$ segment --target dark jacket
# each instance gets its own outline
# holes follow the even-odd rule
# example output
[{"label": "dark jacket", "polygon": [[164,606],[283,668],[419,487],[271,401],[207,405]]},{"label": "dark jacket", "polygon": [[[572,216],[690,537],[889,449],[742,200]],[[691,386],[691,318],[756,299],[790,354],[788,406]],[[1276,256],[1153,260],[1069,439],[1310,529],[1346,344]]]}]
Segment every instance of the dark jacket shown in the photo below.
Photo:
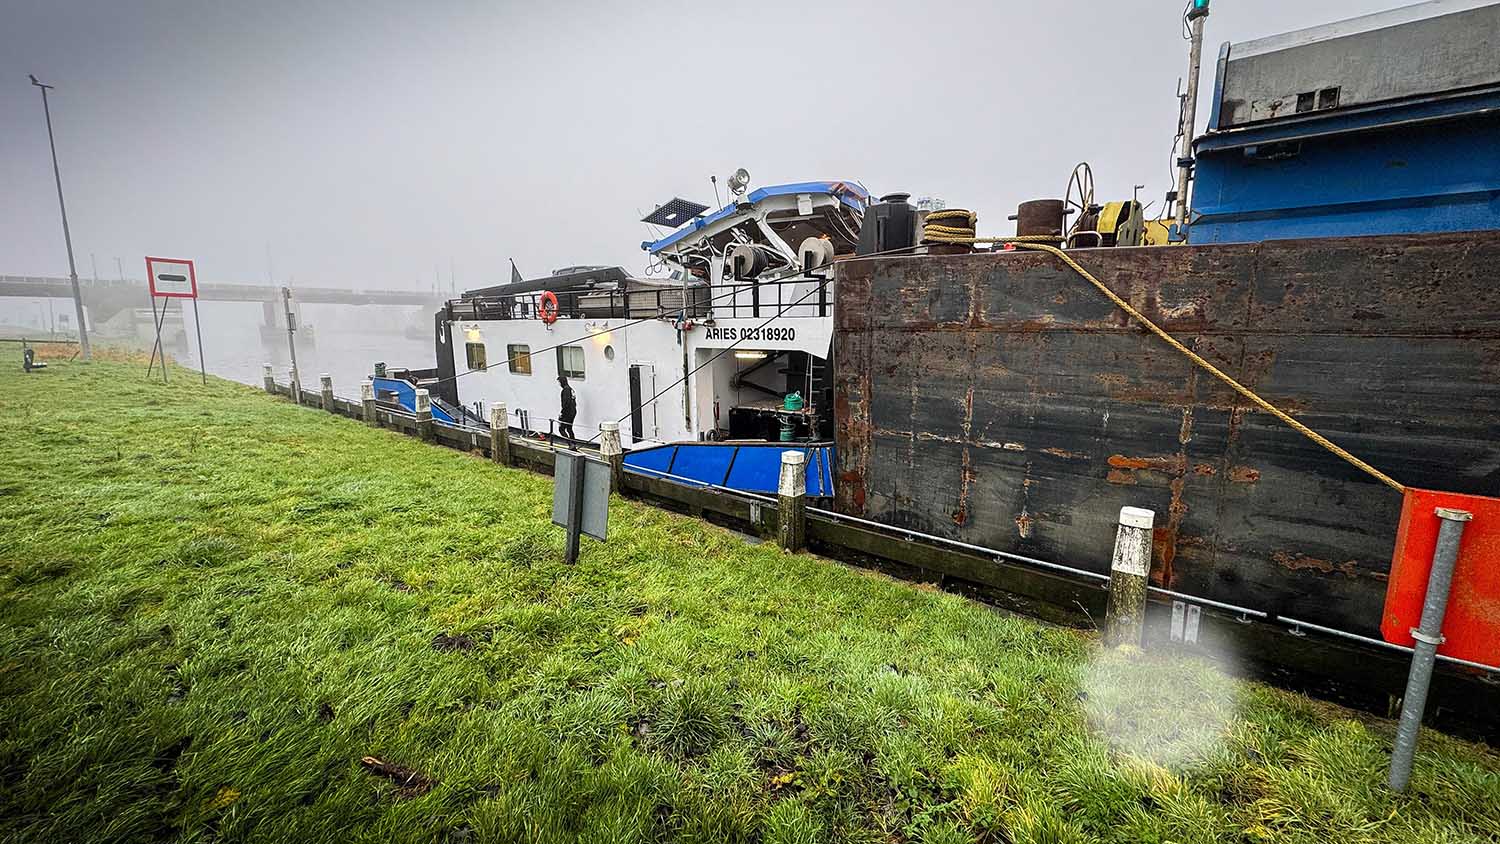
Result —
[{"label": "dark jacket", "polygon": [[561,408],[559,416],[559,421],[570,423],[576,418],[577,411],[575,394],[571,387],[563,387],[561,391]]}]

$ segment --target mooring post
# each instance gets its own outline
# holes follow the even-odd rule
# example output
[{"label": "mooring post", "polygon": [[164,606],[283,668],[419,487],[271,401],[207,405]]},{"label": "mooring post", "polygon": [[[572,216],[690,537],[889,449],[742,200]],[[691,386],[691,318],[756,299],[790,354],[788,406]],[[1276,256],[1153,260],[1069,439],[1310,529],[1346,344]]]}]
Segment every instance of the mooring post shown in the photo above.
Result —
[{"label": "mooring post", "polygon": [[1409,631],[1416,641],[1397,731],[1389,776],[1389,787],[1395,791],[1403,791],[1409,782],[1437,650],[1444,640],[1441,631],[1461,541],[1466,525],[1472,518],[1471,512],[1449,508],[1435,508],[1435,515],[1441,521],[1418,628]]},{"label": "mooring post", "polygon": [[366,379],[361,384],[362,419],[371,426],[377,425],[375,392],[373,379]]},{"label": "mooring post", "polygon": [[782,451],[778,487],[778,545],[789,552],[801,550],[805,540],[806,454],[800,451]]},{"label": "mooring post", "polygon": [[1148,582],[1151,561],[1154,512],[1148,509],[1125,507],[1120,512],[1116,541],[1113,553],[1105,622],[1105,643],[1110,646],[1126,645],[1142,646]]},{"label": "mooring post", "polygon": [[265,392],[274,394],[275,385],[273,371],[273,366],[270,362],[263,364],[263,380]]},{"label": "mooring post", "polygon": [[623,494],[623,452],[618,422],[602,422],[600,426],[600,455],[610,466],[610,484],[612,492]]},{"label": "mooring post", "polygon": [[418,434],[421,439],[429,442],[434,439],[434,430],[429,390],[418,388],[415,392],[415,412]]},{"label": "mooring post", "polygon": [[297,372],[294,366],[287,369],[289,381],[289,396],[294,403],[300,404],[301,392],[300,385],[297,379]]},{"label": "mooring post", "polygon": [[502,402],[491,405],[491,444],[492,460],[500,465],[509,466],[511,462],[510,457],[510,446],[507,405]]},{"label": "mooring post", "polygon": [[320,375],[321,408],[330,413],[335,411],[333,384],[332,378],[330,374],[325,373]]}]

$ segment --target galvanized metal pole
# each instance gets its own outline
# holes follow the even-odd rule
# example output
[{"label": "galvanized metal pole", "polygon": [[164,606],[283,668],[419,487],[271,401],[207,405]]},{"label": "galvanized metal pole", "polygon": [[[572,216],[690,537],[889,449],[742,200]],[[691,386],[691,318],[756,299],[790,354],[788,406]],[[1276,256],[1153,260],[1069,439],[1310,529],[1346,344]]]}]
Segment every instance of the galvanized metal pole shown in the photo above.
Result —
[{"label": "galvanized metal pole", "polygon": [[202,336],[201,333],[201,320],[199,315],[198,298],[194,295],[193,300],[195,324],[200,362],[200,370],[203,384],[206,386],[206,360],[204,356]]},{"label": "galvanized metal pole", "polygon": [[565,470],[570,473],[569,498],[567,504],[565,562],[570,565],[576,563],[579,555],[583,516],[583,492],[585,472],[585,461],[581,454],[574,454],[574,459],[564,461]]},{"label": "galvanized metal pole", "polygon": [[1191,30],[1190,61],[1186,92],[1183,100],[1180,127],[1182,146],[1179,153],[1176,220],[1179,227],[1187,223],[1189,216],[1189,188],[1193,170],[1192,157],[1192,146],[1194,138],[1204,32],[1208,9],[1205,3],[1201,9],[1192,9]]},{"label": "galvanized metal pole", "polygon": [[1470,512],[1447,508],[1436,508],[1435,515],[1441,520],[1419,626],[1409,631],[1416,641],[1397,732],[1389,777],[1389,788],[1402,792],[1409,782],[1437,649],[1444,640],[1441,631],[1461,541],[1466,525],[1473,518]]},{"label": "galvanized metal pole", "polygon": [[54,138],[47,93],[53,86],[43,84],[31,75],[31,83],[41,89],[56,184],[70,270],[71,289],[74,300],[81,354],[84,361],[91,361],[91,348],[88,336],[84,310],[81,299],[81,293],[71,241],[71,236],[66,211]]},{"label": "galvanized metal pole", "polygon": [[300,401],[300,383],[295,350],[295,333],[296,329],[295,318],[291,302],[291,292],[288,286],[282,286],[282,292],[287,326],[292,387],[291,392],[294,401]]},{"label": "galvanized metal pole", "polygon": [[782,451],[778,489],[778,544],[785,550],[798,552],[805,544],[806,454],[800,451]]},{"label": "galvanized metal pole", "polygon": [[161,339],[161,329],[167,314],[167,308],[169,300],[163,302],[161,316],[158,320],[155,301],[156,296],[150,292],[148,283],[148,295],[151,305],[154,334],[155,338],[150,361],[148,363],[148,370],[147,375],[149,380],[159,353],[161,358],[163,382],[167,384],[166,359],[164,345]]},{"label": "galvanized metal pole", "polygon": [[1110,646],[1127,644],[1138,647],[1142,646],[1148,582],[1151,560],[1154,512],[1148,509],[1125,507],[1121,509],[1112,561],[1106,612],[1105,641]]}]

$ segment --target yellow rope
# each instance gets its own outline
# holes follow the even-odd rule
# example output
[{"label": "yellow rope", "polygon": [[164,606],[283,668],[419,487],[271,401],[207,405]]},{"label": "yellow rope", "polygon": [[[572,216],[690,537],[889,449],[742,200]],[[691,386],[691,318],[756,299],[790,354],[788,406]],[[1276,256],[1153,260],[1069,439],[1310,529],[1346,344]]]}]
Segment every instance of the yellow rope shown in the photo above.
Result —
[{"label": "yellow rope", "polygon": [[[1405,486],[1286,413],[1203,358],[1157,325],[1100,281],[1063,250],[1053,245],[1058,238],[1043,236],[992,238],[981,238],[946,232],[946,226],[926,226],[924,230],[923,242],[971,244],[986,243],[1013,244],[1021,248],[1048,253],[1057,257],[1106,296],[1118,307],[1168,344],[1258,406],[1324,448],[1404,495]],[[956,212],[972,217],[969,211]]]}]

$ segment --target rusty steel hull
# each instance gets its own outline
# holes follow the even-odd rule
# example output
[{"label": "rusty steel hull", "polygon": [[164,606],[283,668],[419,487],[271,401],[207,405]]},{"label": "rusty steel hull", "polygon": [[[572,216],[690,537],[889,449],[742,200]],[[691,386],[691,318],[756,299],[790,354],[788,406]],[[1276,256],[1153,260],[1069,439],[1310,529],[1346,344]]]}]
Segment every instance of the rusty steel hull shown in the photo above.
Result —
[{"label": "rusty steel hull", "polygon": [[[835,344],[838,461],[837,505],[840,511],[983,546],[1106,572],[1121,506],[1148,507],[1158,512],[1152,581],[1175,590],[1377,637],[1401,496],[1263,412],[1137,325],[1052,255],[1016,253],[862,259],[839,264]],[[1405,485],[1500,496],[1500,232],[1291,241],[1192,247],[1077,250],[1071,254],[1112,289],[1209,361]]]}]

